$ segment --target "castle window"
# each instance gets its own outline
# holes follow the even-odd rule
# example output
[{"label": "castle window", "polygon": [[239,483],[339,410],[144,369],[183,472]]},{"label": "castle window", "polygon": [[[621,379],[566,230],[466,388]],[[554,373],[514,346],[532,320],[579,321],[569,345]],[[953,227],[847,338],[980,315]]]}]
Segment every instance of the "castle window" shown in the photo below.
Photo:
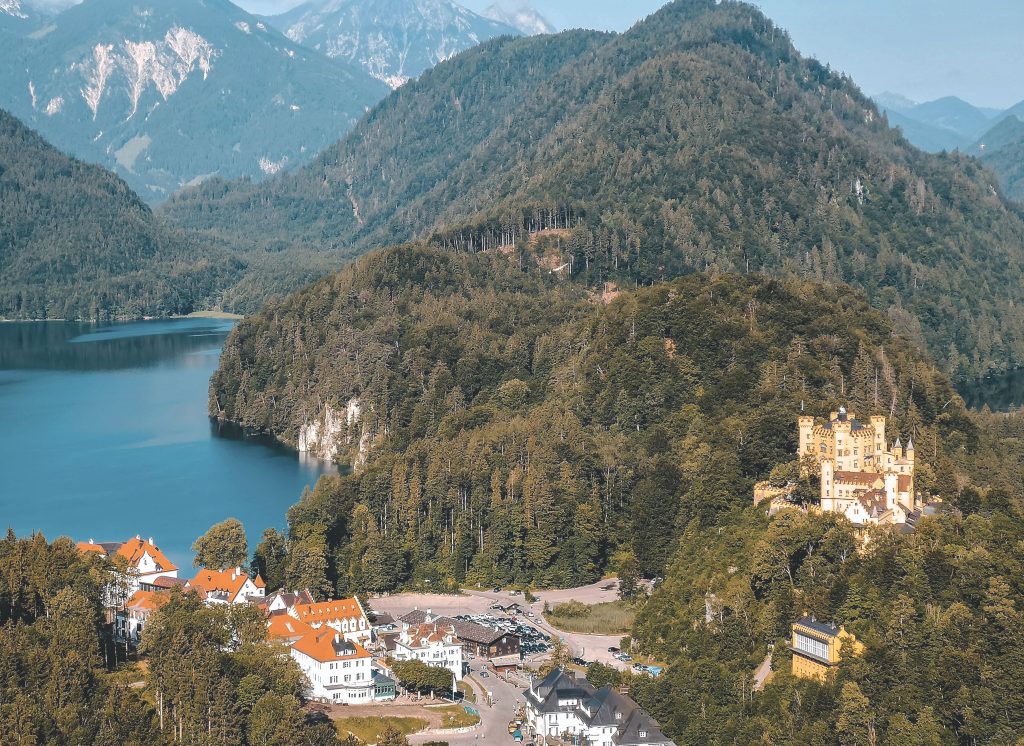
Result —
[{"label": "castle window", "polygon": [[820,447],[821,454],[822,453],[826,453],[826,451],[827,449],[825,444],[821,444]]}]

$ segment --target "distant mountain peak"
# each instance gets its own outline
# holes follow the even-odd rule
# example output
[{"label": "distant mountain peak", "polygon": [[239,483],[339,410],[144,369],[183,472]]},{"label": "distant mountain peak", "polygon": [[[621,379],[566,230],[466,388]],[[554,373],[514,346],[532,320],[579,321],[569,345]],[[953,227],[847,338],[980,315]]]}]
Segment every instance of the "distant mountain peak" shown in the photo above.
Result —
[{"label": "distant mountain peak", "polygon": [[515,28],[527,36],[556,33],[557,29],[533,7],[529,3],[519,0],[499,0],[482,12],[482,16]]},{"label": "distant mountain peak", "polygon": [[304,4],[271,20],[292,40],[313,48],[332,58],[341,59],[358,64],[372,76],[396,88],[424,71],[466,49],[496,36],[521,34],[518,29],[479,15],[451,0],[326,0]]}]

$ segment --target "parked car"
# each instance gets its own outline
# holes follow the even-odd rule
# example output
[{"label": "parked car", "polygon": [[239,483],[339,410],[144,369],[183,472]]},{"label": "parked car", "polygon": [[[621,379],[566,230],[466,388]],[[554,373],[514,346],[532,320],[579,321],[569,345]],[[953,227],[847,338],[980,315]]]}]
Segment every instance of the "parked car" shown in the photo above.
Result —
[{"label": "parked car", "polygon": [[495,586],[493,589],[493,593],[500,593],[502,589],[500,586]]},{"label": "parked car", "polygon": [[618,657],[620,661],[627,662],[632,661],[632,657],[628,654],[624,653],[621,653]]},{"label": "parked car", "polygon": [[620,649],[618,647],[612,646],[607,649],[609,653],[616,654],[620,653]]},{"label": "parked car", "polygon": [[516,596],[521,595],[522,593],[519,589],[514,589],[509,592],[509,595]]},{"label": "parked car", "polygon": [[489,677],[489,673],[486,671],[481,671],[480,674],[481,677],[485,678]]}]

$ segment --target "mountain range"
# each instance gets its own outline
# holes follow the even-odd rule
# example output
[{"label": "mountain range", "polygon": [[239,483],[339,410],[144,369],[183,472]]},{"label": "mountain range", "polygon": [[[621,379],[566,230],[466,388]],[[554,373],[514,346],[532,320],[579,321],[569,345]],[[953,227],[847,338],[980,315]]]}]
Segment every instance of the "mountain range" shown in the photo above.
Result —
[{"label": "mountain range", "polygon": [[958,97],[947,97],[919,104],[899,94],[884,93],[874,97],[875,102],[887,115],[890,124],[899,127],[913,144],[927,151],[959,150],[977,156],[994,170],[1005,193],[1011,198],[1024,202],[1024,187],[1021,183],[1021,175],[1024,171],[1024,140],[1019,123],[1024,121],[1024,101],[1006,110],[976,107]]},{"label": "mountain range", "polygon": [[358,67],[328,59],[289,40],[273,28],[225,0],[188,0],[143,4],[122,0],[87,0],[43,21],[42,26],[0,50],[0,104],[66,151],[114,170],[150,201],[158,201],[184,185],[214,175],[256,178],[304,161],[349,129],[387,90]]},{"label": "mountain range", "polygon": [[393,87],[468,47],[495,36],[548,32],[552,28],[528,6],[495,6],[489,13],[525,30],[471,12],[449,0],[333,0],[307,4],[277,18],[257,18],[225,0],[181,0],[140,4],[131,0],[86,0],[60,11],[15,0],[0,0],[0,104],[68,153],[114,170],[150,203],[158,203],[182,187],[213,177],[258,179],[304,163],[343,134]]},{"label": "mountain range", "polygon": [[573,31],[551,36],[494,39],[438,66],[396,91],[345,137],[306,166],[256,185],[212,180],[171,200],[164,213],[174,224],[235,245],[277,252],[312,246],[350,257],[389,243],[420,239],[456,249],[513,249],[539,228],[566,230],[565,241],[551,267],[569,266],[579,280],[598,287],[606,281],[646,284],[712,266],[720,270],[806,276],[860,287],[908,335],[932,351],[957,378],[1024,362],[1024,290],[1016,280],[1024,270],[1024,224],[1020,208],[1000,198],[993,174],[962,154],[924,154],[887,126],[874,104],[853,85],[797,53],[786,35],[747,5],[680,0],[620,35]]}]

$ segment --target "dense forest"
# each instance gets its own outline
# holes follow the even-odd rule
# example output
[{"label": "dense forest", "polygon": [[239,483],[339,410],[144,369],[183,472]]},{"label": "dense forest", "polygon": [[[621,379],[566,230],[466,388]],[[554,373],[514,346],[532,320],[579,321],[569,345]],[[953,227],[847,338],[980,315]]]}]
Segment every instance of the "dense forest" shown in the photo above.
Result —
[{"label": "dense forest", "polygon": [[953,378],[976,376],[1024,361],[1024,291],[1015,280],[1024,268],[1024,223],[1020,207],[999,197],[996,178],[976,160],[957,154],[924,154],[907,143],[851,81],[798,54],[785,34],[749,4],[677,0],[620,36],[578,31],[540,38],[495,40],[450,60],[394,93],[365,118],[351,134],[302,169],[258,185],[211,181],[175,200],[165,213],[173,222],[239,245],[257,244],[272,252],[314,247],[351,256],[384,244],[420,238],[471,249],[522,242],[530,227],[575,228],[561,249],[575,276],[596,288],[611,281],[646,284],[709,268],[733,272],[756,271],[859,287],[904,335],[922,344]]},{"label": "dense forest", "polygon": [[841,404],[892,414],[894,432],[912,436],[928,464],[919,475],[924,489],[947,493],[971,467],[962,451],[974,447],[979,435],[950,384],[858,294],[799,281],[705,273],[602,299],[540,270],[521,271],[515,258],[496,253],[459,254],[419,245],[381,251],[242,322],[230,336],[211,386],[211,413],[295,444],[304,425],[321,419],[328,407],[344,416],[353,403],[361,413],[336,431],[339,459],[358,465],[352,475],[323,479],[289,513],[290,535],[273,537],[261,552],[272,558],[277,582],[310,587],[322,595],[388,590],[407,584],[450,586],[464,582],[566,585],[592,581],[606,571],[615,552],[633,552],[646,576],[662,575],[681,531],[693,521],[706,527],[750,501],[752,484],[793,459],[798,411],[825,413]]},{"label": "dense forest", "polygon": [[100,744],[126,746],[173,744],[248,746],[360,746],[352,739],[340,740],[331,722],[308,715],[301,707],[304,686],[301,671],[291,658],[266,641],[264,612],[254,607],[205,606],[196,595],[175,591],[146,627],[147,671],[116,664],[100,603],[101,589],[113,569],[102,559],[83,556],[67,538],[49,544],[41,535],[20,539],[9,533],[0,543],[0,743],[20,746]]},{"label": "dense forest", "polygon": [[8,113],[0,111],[0,264],[4,268],[0,285],[0,317],[45,318],[100,318],[188,313],[210,302],[219,289],[235,279],[245,266],[223,249],[212,248],[206,239],[195,240],[165,226],[124,182],[104,169],[66,157]]}]

